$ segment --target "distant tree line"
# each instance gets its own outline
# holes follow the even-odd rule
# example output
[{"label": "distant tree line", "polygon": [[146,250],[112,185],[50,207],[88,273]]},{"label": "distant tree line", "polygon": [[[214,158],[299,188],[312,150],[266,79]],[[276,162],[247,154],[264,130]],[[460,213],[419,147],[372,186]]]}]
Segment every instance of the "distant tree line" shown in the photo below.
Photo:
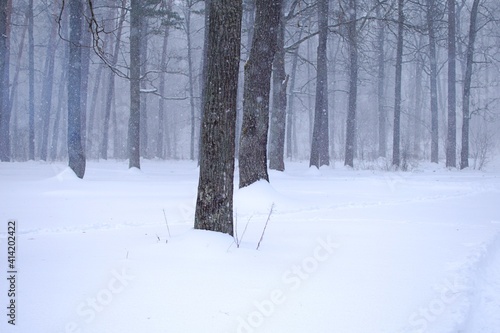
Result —
[{"label": "distant tree line", "polygon": [[[389,168],[407,169],[413,161],[426,160],[452,167],[481,167],[492,150],[498,128],[499,2],[494,0],[339,0],[290,0],[272,1],[242,0],[241,7],[240,49],[235,110],[234,157],[238,159],[241,187],[261,179],[269,180],[268,169],[284,170],[289,160],[309,160],[311,166],[321,167],[337,160],[351,167],[362,167],[366,162],[379,160]],[[83,178],[82,163],[88,159],[128,159],[130,167],[140,168],[141,159],[203,159],[202,149],[204,112],[211,97],[205,80],[212,57],[208,35],[210,1],[136,0],[24,1],[0,0],[0,161],[67,160]]]}]

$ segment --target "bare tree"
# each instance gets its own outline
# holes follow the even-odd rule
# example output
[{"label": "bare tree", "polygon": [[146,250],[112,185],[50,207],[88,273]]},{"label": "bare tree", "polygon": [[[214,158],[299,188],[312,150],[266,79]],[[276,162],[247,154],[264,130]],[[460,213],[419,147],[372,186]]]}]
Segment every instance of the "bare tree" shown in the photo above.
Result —
[{"label": "bare tree", "polygon": [[141,8],[142,6],[140,0],[131,0],[130,13],[130,84],[130,113],[128,129],[128,146],[129,168],[136,168],[140,169],[140,103],[140,78],[141,68],[140,64],[141,58],[141,53],[140,49],[141,45],[141,31],[142,23]]},{"label": "bare tree", "polygon": [[463,169],[469,167],[469,134],[470,112],[470,105],[471,87],[475,42],[477,33],[476,26],[477,16],[480,0],[474,0],[471,12],[468,44],[466,52],[466,66],[463,90],[462,109],[463,116],[462,133],[461,156],[460,168]]},{"label": "bare tree", "polygon": [[329,140],[328,117],[328,99],[327,56],[328,20],[328,0],[318,0],[318,17],[319,33],[317,53],[317,68],[316,91],[315,112],[310,161],[310,166],[315,166],[318,168],[324,165],[329,165]]},{"label": "bare tree", "polygon": [[205,62],[206,66],[204,110],[201,134],[200,165],[200,170],[194,228],[233,234],[233,187],[235,152],[236,105],[240,55],[242,8],[242,0],[211,0],[208,9],[210,18]]},{"label": "bare tree", "polygon": [[[110,125],[112,103],[115,91],[115,74],[111,69],[108,74],[108,80],[105,98],[104,120],[103,129],[103,136],[100,147],[100,152],[99,156],[104,159],[108,158],[109,131]],[[116,33],[116,38],[114,41],[114,48],[112,52],[112,57],[110,60],[109,65],[113,67],[117,65],[120,50],[122,33],[123,25],[125,18],[126,6],[126,0],[122,0],[119,19],[117,24]],[[114,11],[110,10],[110,17]]]},{"label": "bare tree", "polygon": [[255,27],[249,59],[245,65],[245,72],[243,100],[243,119],[239,149],[239,155],[240,189],[262,179],[269,181],[267,169],[267,141],[269,125],[269,107],[270,85],[273,58],[276,50],[276,41],[281,12],[282,0],[256,0],[256,12]]},{"label": "bare tree", "polygon": [[439,153],[439,138],[438,131],[439,133],[438,118],[438,96],[437,79],[438,75],[437,62],[437,54],[436,47],[437,43],[436,32],[436,12],[437,14],[435,0],[427,0],[427,23],[429,38],[429,50],[430,72],[430,98],[431,120],[431,162],[438,163]]},{"label": "bare tree", "polygon": [[82,113],[81,106],[82,56],[82,27],[83,5],[81,0],[72,0],[69,4],[69,8],[70,12],[69,17],[70,27],[69,50],[68,77],[68,144],[69,166],[80,179],[84,177],[86,164],[85,153],[82,144],[82,139],[81,134],[82,130],[81,123]]},{"label": "bare tree", "polygon": [[0,0],[0,161],[10,161],[10,132],[9,93],[9,32],[10,11],[7,0]]},{"label": "bare tree", "polygon": [[401,162],[400,146],[401,136],[400,132],[401,112],[402,76],[403,56],[404,21],[404,0],[398,0],[398,33],[397,40],[396,63],[395,86],[395,100],[394,113],[393,136],[393,153],[392,164],[397,167],[399,167]]},{"label": "bare tree", "polygon": [[269,168],[274,170],[285,171],[284,157],[286,121],[286,111],[287,97],[286,93],[288,78],[285,69],[285,51],[284,47],[285,29],[285,18],[282,13],[277,38],[277,50],[275,54],[273,65],[273,73],[272,77],[273,87],[272,110],[271,108],[270,123],[269,154]]},{"label": "bare tree", "polygon": [[446,167],[456,167],[456,25],[455,0],[447,0],[448,8],[448,37],[447,41],[448,49],[448,119],[447,130],[446,153]]},{"label": "bare tree", "polygon": [[29,157],[30,161],[35,159],[35,79],[34,50],[34,7],[33,0],[29,0],[28,7],[28,15],[29,19],[28,26],[28,53],[29,61],[28,59],[29,81],[29,123],[28,127],[29,133],[28,145]]},{"label": "bare tree", "polygon": [[377,88],[378,118],[378,141],[379,145],[378,150],[378,155],[381,157],[386,157],[387,146],[386,119],[387,117],[385,105],[385,79],[386,75],[385,70],[385,31],[386,23],[382,20],[381,7],[382,0],[377,0],[376,9],[376,15],[378,19],[377,42],[377,57],[378,65]]},{"label": "bare tree", "polygon": [[345,165],[353,167],[354,165],[355,146],[356,138],[356,120],[358,85],[358,53],[357,20],[357,7],[356,0],[349,0],[349,21],[348,26],[349,60],[349,92],[348,111],[346,123],[345,161]]}]

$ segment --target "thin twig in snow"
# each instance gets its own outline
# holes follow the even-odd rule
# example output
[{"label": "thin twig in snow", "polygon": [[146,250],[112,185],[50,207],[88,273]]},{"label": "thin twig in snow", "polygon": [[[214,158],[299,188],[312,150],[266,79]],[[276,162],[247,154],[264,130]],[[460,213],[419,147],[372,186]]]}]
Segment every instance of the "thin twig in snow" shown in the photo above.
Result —
[{"label": "thin twig in snow", "polygon": [[163,208],[164,219],[165,217],[165,221],[167,228],[167,230],[168,232],[170,238],[171,236],[169,228],[167,219],[166,214],[164,209]]},{"label": "thin twig in snow", "polygon": [[259,249],[261,242],[264,236],[264,234],[266,230],[268,223],[273,212],[274,206],[274,201],[270,209],[265,225],[263,230],[259,241],[256,250],[258,250]]}]

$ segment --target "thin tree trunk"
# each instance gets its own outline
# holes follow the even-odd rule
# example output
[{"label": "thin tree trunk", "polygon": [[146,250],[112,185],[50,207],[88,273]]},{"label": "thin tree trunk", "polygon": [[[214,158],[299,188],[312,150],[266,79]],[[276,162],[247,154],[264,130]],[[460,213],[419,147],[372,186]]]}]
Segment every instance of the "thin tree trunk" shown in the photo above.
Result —
[{"label": "thin tree trunk", "polygon": [[435,18],[436,10],[435,0],[427,0],[427,24],[429,32],[429,49],[430,71],[430,97],[431,119],[431,163],[438,163],[439,155],[439,136],[438,93],[438,73],[437,69],[436,38]]},{"label": "thin tree trunk", "polygon": [[409,124],[410,128],[413,127],[413,152],[415,157],[420,158],[421,151],[422,123],[422,88],[423,66],[423,60],[419,57],[415,66],[415,86],[414,117],[414,121]]},{"label": "thin tree trunk", "polygon": [[29,88],[29,123],[28,127],[29,135],[28,142],[29,159],[34,161],[35,157],[35,83],[34,50],[34,19],[33,6],[34,8],[33,0],[29,0],[28,9],[29,16],[28,29],[28,52]]},{"label": "thin tree trunk", "polygon": [[[149,158],[148,141],[148,114],[147,101],[148,93],[142,92],[140,96],[140,141],[141,157]],[[149,26],[147,18],[141,15],[141,22],[140,53],[141,81],[140,83],[141,91],[147,88],[145,77],[148,70],[147,68],[148,40],[148,34]]]},{"label": "thin tree trunk", "polygon": [[79,178],[83,178],[85,173],[85,167],[86,163],[85,154],[81,140],[81,96],[82,64],[81,44],[82,40],[82,25],[83,7],[80,0],[74,0],[69,3],[70,15],[70,35],[68,73],[68,146],[69,166]]},{"label": "thin tree trunk", "polygon": [[[297,155],[297,147],[295,127],[295,112],[294,108],[295,102],[295,93],[298,59],[298,55],[299,47],[297,47],[293,55],[292,62],[292,66],[290,78],[290,94],[288,102],[287,116],[286,127],[286,156],[291,159]],[[298,39],[300,40],[304,29],[302,24]]]},{"label": "thin tree trunk", "polygon": [[141,68],[140,64],[141,58],[141,17],[141,5],[139,0],[131,0],[130,13],[130,98],[130,113],[128,129],[128,146],[129,168],[136,168],[140,169],[140,112],[141,108],[140,87],[140,78]]},{"label": "thin tree trunk", "polygon": [[[164,146],[165,137],[167,140],[167,151],[170,151],[170,143],[168,132],[165,136],[165,121],[167,120],[167,116],[165,113],[165,100],[161,97],[159,98],[158,117],[158,128],[156,154],[157,157],[163,159],[166,157]],[[166,25],[164,31],[162,50],[161,63],[160,65],[162,70],[166,70],[167,60],[167,49],[170,32],[170,28],[169,25]],[[160,77],[159,92],[162,97],[165,93],[165,73],[161,72]],[[167,10],[171,10],[173,0],[169,0],[167,4]]]},{"label": "thin tree trunk", "polygon": [[245,66],[244,98],[243,103],[243,121],[240,142],[239,154],[240,188],[247,186],[262,179],[269,181],[267,169],[267,140],[269,125],[269,106],[270,84],[273,60],[276,49],[276,41],[281,12],[282,0],[256,0],[256,12],[255,31],[249,58]]},{"label": "thin tree trunk", "polygon": [[314,166],[318,168],[324,165],[330,165],[329,146],[328,113],[328,87],[327,54],[328,20],[328,0],[318,0],[318,25],[319,33],[317,53],[317,72],[316,91],[315,112],[313,132],[310,160],[310,166]]},{"label": "thin tree trunk", "polygon": [[456,19],[455,14],[455,0],[448,0],[448,118],[447,131],[446,154],[446,167],[456,167],[456,27],[455,23]]},{"label": "thin tree trunk", "polygon": [[348,25],[348,32],[349,50],[350,64],[349,69],[350,73],[349,82],[349,103],[346,124],[345,160],[345,165],[352,167],[354,166],[354,160],[356,136],[356,126],[357,98],[358,64],[357,28],[356,21],[357,15],[356,0],[350,0],[350,22]]},{"label": "thin tree trunk", "polygon": [[0,161],[6,162],[10,161],[10,131],[9,129],[10,125],[9,100],[9,45],[10,15],[9,4],[7,0],[0,0],[0,88]]},{"label": "thin tree trunk", "polygon": [[469,159],[469,136],[470,114],[470,107],[471,85],[473,69],[475,43],[477,32],[476,25],[478,9],[480,0],[474,0],[471,12],[469,34],[469,39],[466,52],[466,65],[464,82],[463,93],[463,116],[462,133],[461,156],[460,168],[463,169],[469,167],[468,157]]},{"label": "thin tree trunk", "polygon": [[[87,122],[87,141],[86,148],[87,156],[90,156],[92,154],[94,143],[99,143],[98,136],[95,132],[95,128],[96,110],[99,93],[101,85],[101,81],[103,80],[102,73],[104,65],[100,64],[102,65],[98,65],[97,71],[94,78],[94,85],[92,91],[91,103],[89,110],[89,116]],[[99,158],[99,152],[97,151],[96,157]]]},{"label": "thin tree trunk", "polygon": [[387,114],[385,106],[385,30],[385,24],[382,20],[380,9],[381,1],[378,2],[376,9],[376,14],[378,19],[377,44],[378,67],[377,90],[378,116],[378,157],[386,157],[387,153],[387,135],[386,126]]},{"label": "thin tree trunk", "polygon": [[[18,85],[19,80],[19,76],[21,65],[19,61],[18,61],[16,65],[16,68],[12,82],[9,101],[11,101],[8,107],[8,111],[11,115],[12,113],[13,107]],[[26,14],[25,19],[23,25],[23,29],[20,40],[19,45],[19,50],[17,56],[18,59],[22,59],[24,50],[24,42],[28,26],[28,22],[29,18]]]},{"label": "thin tree trunk", "polygon": [[285,22],[284,16],[282,13],[277,36],[277,49],[273,63],[273,89],[272,107],[270,121],[269,156],[269,168],[274,170],[285,171],[284,157],[286,120],[286,101],[287,97],[286,92],[288,80],[285,70],[285,53],[284,44]]},{"label": "thin tree trunk", "polygon": [[[106,95],[106,101],[104,114],[103,129],[103,137],[101,142],[100,151],[100,157],[104,159],[108,159],[108,153],[110,120],[112,103],[114,95],[115,85],[115,78],[114,74],[110,69],[108,76],[108,83]],[[122,4],[121,8],[120,17],[118,24],[115,45],[111,62],[111,67],[117,64],[119,54],[123,24],[125,19],[126,7],[126,0],[122,0]]]},{"label": "thin tree trunk", "polygon": [[46,55],[44,82],[42,89],[42,102],[41,106],[42,122],[42,134],[40,150],[40,159],[46,161],[48,156],[48,142],[50,125],[50,121],[52,109],[52,99],[53,83],[54,71],[55,53],[59,43],[55,41],[57,33],[57,24],[53,23],[47,48]]},{"label": "thin tree trunk", "polygon": [[189,87],[190,116],[190,159],[193,160],[195,159],[195,141],[196,119],[196,110],[194,98],[194,85],[193,70],[192,47],[191,24],[191,0],[188,0],[188,6],[185,17],[186,19],[186,26],[187,48],[188,71]]},{"label": "thin tree trunk", "polygon": [[[52,133],[52,138],[50,148],[50,160],[54,161],[57,159],[57,155],[59,143],[59,135],[63,130],[60,125],[64,106],[63,105],[64,93],[67,91],[61,86],[58,92],[58,97],[57,106],[55,110],[55,116],[54,125]],[[67,77],[68,71],[63,71],[60,76],[60,82],[67,82]],[[66,52],[64,60],[68,61],[69,57],[68,52]]]},{"label": "thin tree trunk", "polygon": [[[82,125],[81,134],[82,138],[81,142],[84,150],[86,153],[87,137],[87,107],[88,91],[88,87],[90,64],[90,53],[91,49],[90,46],[92,42],[92,36],[89,30],[88,25],[86,20],[82,20],[82,51],[81,49],[82,57],[81,86],[81,127]],[[89,16],[89,12],[88,5],[86,5],[84,11],[85,15]]]},{"label": "thin tree trunk", "polygon": [[241,0],[211,0],[208,8],[210,19],[207,46],[207,53],[205,85],[206,99],[204,105],[201,148],[200,171],[194,228],[221,232],[233,235],[233,187],[235,152],[235,136],[237,92],[240,56],[242,5]]},{"label": "thin tree trunk", "polygon": [[396,63],[395,86],[395,105],[394,109],[393,150],[392,164],[397,167],[399,167],[401,162],[400,147],[400,143],[401,139],[400,134],[401,107],[402,81],[402,71],[403,49],[404,20],[404,8],[403,10],[404,0],[398,0],[398,35],[397,40]]}]

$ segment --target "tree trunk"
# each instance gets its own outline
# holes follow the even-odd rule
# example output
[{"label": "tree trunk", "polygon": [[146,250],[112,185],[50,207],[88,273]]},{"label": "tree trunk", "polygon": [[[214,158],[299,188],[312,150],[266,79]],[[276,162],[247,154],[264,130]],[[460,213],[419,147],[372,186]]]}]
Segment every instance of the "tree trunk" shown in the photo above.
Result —
[{"label": "tree trunk", "polygon": [[242,4],[241,0],[211,0],[208,8],[210,19],[207,46],[206,60],[207,70],[205,80],[206,99],[204,105],[204,112],[201,136],[201,144],[200,173],[195,218],[195,228],[221,232],[233,235],[233,189],[235,146],[236,105],[240,55]]},{"label": "tree trunk", "polygon": [[270,169],[281,171],[285,170],[284,158],[286,119],[286,103],[287,97],[286,93],[288,78],[285,71],[285,54],[284,43],[285,23],[284,16],[282,13],[277,38],[277,49],[273,63],[273,91],[272,108],[270,120],[269,156],[270,163],[269,165]]},{"label": "tree trunk", "polygon": [[[86,153],[87,139],[87,113],[88,91],[88,86],[90,66],[90,62],[91,54],[90,54],[92,42],[92,35],[90,31],[86,20],[82,20],[82,38],[81,45],[83,46],[81,52],[82,59],[81,82],[81,138],[82,145],[84,150]],[[86,4],[83,9],[86,17],[90,17],[90,10],[88,4]]]},{"label": "tree trunk", "polygon": [[314,166],[318,168],[324,165],[329,165],[329,140],[328,117],[328,87],[327,54],[328,20],[328,0],[318,0],[318,25],[319,33],[317,53],[317,73],[316,90],[315,111],[313,132],[311,148],[310,162],[310,166]]},{"label": "tree trunk", "polygon": [[129,168],[136,168],[140,169],[140,112],[141,108],[140,93],[140,78],[141,68],[140,64],[141,58],[141,40],[141,5],[139,0],[131,0],[130,13],[130,84],[130,114],[128,128],[128,146]]},{"label": "tree trunk", "polygon": [[255,31],[249,58],[245,66],[245,74],[243,108],[243,121],[240,140],[239,153],[240,189],[262,179],[269,181],[267,169],[267,140],[269,124],[269,108],[270,82],[273,60],[276,49],[276,41],[281,12],[282,0],[256,0],[256,9]]},{"label": "tree trunk", "polygon": [[82,18],[84,13],[82,4],[80,0],[74,0],[69,3],[70,15],[70,36],[69,53],[68,76],[68,146],[69,166],[80,179],[84,177],[86,161],[81,139],[81,90],[82,68],[82,56],[81,52],[82,48],[81,44],[82,36]]},{"label": "tree trunk", "polygon": [[200,115],[200,130],[198,152],[198,164],[201,165],[202,154],[200,153],[201,149],[201,144],[202,136],[201,136],[203,120],[204,106],[206,102],[206,80],[208,68],[209,56],[208,44],[209,40],[209,33],[210,15],[209,11],[211,0],[205,0],[204,30],[204,38],[203,49],[202,66],[201,91],[201,95],[200,102],[201,100]]},{"label": "tree trunk", "polygon": [[29,135],[28,142],[29,159],[34,161],[35,157],[35,78],[34,55],[34,23],[33,0],[29,0],[28,9],[29,14],[28,31],[28,51],[29,89],[29,123],[28,127]]},{"label": "tree trunk", "polygon": [[468,157],[469,159],[469,133],[470,111],[470,103],[471,87],[473,64],[475,41],[477,33],[476,29],[477,13],[480,0],[474,0],[471,12],[469,34],[469,39],[466,52],[466,65],[464,82],[463,93],[463,119],[462,130],[461,159],[460,168],[463,169],[469,167]]},{"label": "tree trunk", "polygon": [[427,23],[429,34],[429,48],[430,70],[430,97],[431,119],[431,163],[438,163],[439,155],[439,138],[438,105],[438,69],[437,71],[436,34],[435,21],[436,9],[435,0],[427,0]]},{"label": "tree trunk", "polygon": [[[422,84],[423,70],[424,66],[422,58],[418,56],[417,62],[415,65],[415,88],[414,111],[414,120],[410,120],[409,126],[413,128],[413,153],[416,158],[420,160],[421,150],[422,124]],[[420,40],[419,44],[422,45],[422,40]]]},{"label": "tree trunk", "polygon": [[[165,123],[166,119],[165,108],[165,100],[161,97],[159,98],[158,113],[158,128],[156,154],[157,158],[164,159],[166,156],[164,146],[165,137],[167,139],[167,151],[170,151],[170,146],[168,132],[165,136]],[[162,70],[166,70],[167,60],[167,51],[168,41],[170,33],[170,26],[166,24],[164,31],[162,50],[161,62],[160,67]],[[161,72],[160,77],[159,92],[162,97],[165,93],[165,73]],[[171,11],[173,0],[169,0],[167,4],[167,10]]]},{"label": "tree trunk", "polygon": [[447,131],[446,154],[446,167],[456,167],[456,48],[455,1],[457,0],[448,0],[448,118]]},{"label": "tree trunk", "polygon": [[[109,134],[111,111],[114,94],[115,86],[115,77],[113,71],[110,70],[108,76],[108,83],[106,95],[106,101],[104,113],[103,134],[102,142],[101,143],[99,156],[104,159],[108,159]],[[118,24],[115,45],[111,62],[111,67],[117,64],[119,54],[123,24],[125,19],[126,7],[126,0],[122,0],[122,4],[121,8],[120,17]]]},{"label": "tree trunk", "polygon": [[[148,69],[147,70],[148,64],[147,60],[148,48],[148,32],[149,28],[148,19],[141,12],[140,47],[140,64],[141,72],[140,76],[141,80],[140,83],[141,91],[147,88],[145,77],[147,73]],[[148,93],[141,92],[140,99],[140,148],[141,152],[139,156],[147,158],[149,157],[148,143],[148,114],[147,101]]]},{"label": "tree trunk", "polygon": [[386,157],[387,153],[387,135],[386,126],[387,114],[385,106],[385,30],[385,24],[382,20],[380,9],[381,1],[379,0],[376,9],[376,14],[378,19],[377,44],[378,69],[377,88],[378,118],[378,157]]},{"label": "tree trunk", "polygon": [[[55,161],[58,156],[60,136],[67,130],[67,126],[63,126],[59,125],[64,122],[62,120],[67,111],[64,102],[66,96],[66,103],[67,101],[67,84],[65,87],[61,87],[58,92],[57,105],[55,111],[55,117],[52,134],[52,138],[50,148],[50,160]],[[69,62],[69,42],[64,44],[64,57],[62,62],[66,64]],[[63,82],[67,83],[68,77],[68,72],[68,70],[61,71],[59,78],[59,82]],[[68,40],[68,35],[67,26],[64,27],[61,32],[62,36],[64,36],[64,39]],[[67,156],[66,154],[59,156]],[[60,146],[66,146],[64,144]]]},{"label": "tree trunk", "polygon": [[[98,135],[95,131],[96,115],[96,111],[97,103],[99,99],[99,94],[101,85],[101,81],[103,80],[102,72],[105,65],[99,64],[93,82],[94,83],[89,111],[88,113],[89,115],[87,122],[87,141],[86,148],[87,156],[91,158],[91,153],[94,158],[93,152],[93,148],[95,143],[99,143],[98,139]],[[99,159],[99,152],[97,148],[97,155],[94,156]]]},{"label": "tree trunk", "polygon": [[[299,58],[298,53],[299,48],[298,45],[294,52],[292,62],[292,66],[290,78],[290,94],[288,102],[287,116],[286,125],[286,154],[287,158],[292,158],[298,154],[297,145],[296,135],[295,116],[295,111],[294,107],[295,103],[295,90],[297,73],[298,59]],[[304,28],[302,25],[298,38],[300,41]]]},{"label": "tree trunk", "polygon": [[193,160],[195,159],[195,141],[196,119],[196,108],[194,98],[194,81],[193,74],[194,76],[192,49],[191,22],[191,6],[192,4],[190,0],[188,0],[188,6],[185,17],[186,19],[186,33],[187,49],[188,71],[189,91],[190,113],[190,159]]},{"label": "tree trunk", "polygon": [[50,121],[52,110],[52,104],[53,84],[55,61],[55,52],[59,43],[56,41],[57,31],[57,24],[53,22],[46,52],[46,58],[44,74],[44,81],[42,89],[41,113],[42,115],[42,135],[40,149],[40,159],[46,161],[48,157],[48,150],[50,127]]},{"label": "tree trunk", "polygon": [[398,0],[398,35],[397,40],[396,63],[395,86],[395,99],[393,133],[393,151],[392,164],[397,167],[399,167],[401,162],[400,147],[400,140],[401,142],[400,133],[401,105],[402,81],[403,48],[404,20],[404,8],[403,10],[404,0]]},{"label": "tree trunk", "polygon": [[10,124],[9,101],[9,38],[8,29],[10,18],[10,13],[7,0],[0,0],[0,161],[10,161],[10,132],[9,128]]},{"label": "tree trunk", "polygon": [[356,0],[350,0],[350,22],[348,25],[348,34],[349,50],[350,64],[349,69],[350,73],[349,82],[349,101],[347,118],[346,122],[345,165],[352,167],[354,166],[354,159],[356,135],[357,92],[358,70],[358,57],[357,34],[357,27],[356,20],[357,16],[356,9]]}]

